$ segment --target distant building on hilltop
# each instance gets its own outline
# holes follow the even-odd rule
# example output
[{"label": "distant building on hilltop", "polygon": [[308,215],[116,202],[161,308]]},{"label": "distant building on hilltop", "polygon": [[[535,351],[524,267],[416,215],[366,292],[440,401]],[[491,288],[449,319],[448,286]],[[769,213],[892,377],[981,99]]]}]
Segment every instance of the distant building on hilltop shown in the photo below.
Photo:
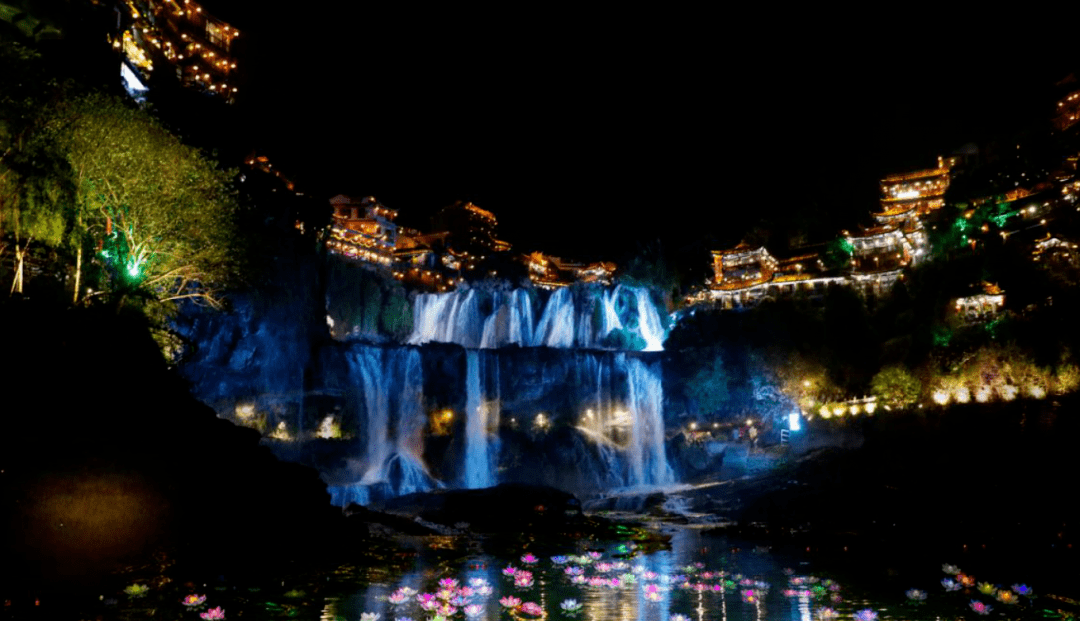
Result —
[{"label": "distant building on hilltop", "polygon": [[360,259],[368,263],[388,268],[392,266],[397,240],[397,226],[394,220],[398,215],[397,211],[387,208],[370,196],[357,200],[344,195],[338,195],[330,199],[330,203],[333,208],[333,220],[327,245],[330,250],[350,258]]},{"label": "distant building on hilltop", "polygon": [[1052,121],[1055,129],[1064,132],[1080,122],[1080,90],[1074,90],[1057,102],[1055,113]]},{"label": "distant building on hilltop", "polygon": [[953,169],[961,162],[961,155],[947,158],[938,156],[938,167],[901,174],[890,175],[881,180],[880,211],[871,214],[876,224],[895,228],[901,232],[911,245],[912,259],[918,261],[928,250],[928,241],[922,217],[944,206],[944,196],[950,184]]},{"label": "distant building on hilltop", "polygon": [[609,286],[613,282],[616,265],[611,262],[605,262],[583,263],[543,254],[542,252],[534,252],[522,257],[527,267],[530,280],[534,285],[547,289],[551,289],[568,286],[575,283],[597,283]]},{"label": "distant building on hilltop", "polygon": [[479,263],[493,253],[510,251],[510,244],[497,238],[497,221],[494,214],[477,206],[470,202],[459,201],[440,210],[433,218],[433,230],[447,233],[447,242],[448,250],[461,264],[461,268],[467,271],[475,269]]},{"label": "distant building on hilltop", "polygon": [[748,308],[766,300],[797,295],[823,296],[829,284],[842,284],[846,282],[843,276],[827,274],[823,263],[817,252],[804,252],[788,258],[776,258],[763,247],[753,247],[747,244],[740,244],[735,249],[713,251],[713,276],[706,282],[706,289],[686,300],[691,303],[702,302],[711,302],[725,309]]},{"label": "distant building on hilltop", "polygon": [[209,94],[228,103],[234,103],[238,90],[238,66],[234,47],[240,32],[236,27],[212,15],[200,5],[190,0],[123,0],[117,4],[117,30],[112,39],[112,44],[122,55],[121,72],[128,90],[136,96],[147,91],[152,78],[160,79],[164,75],[185,87]]}]

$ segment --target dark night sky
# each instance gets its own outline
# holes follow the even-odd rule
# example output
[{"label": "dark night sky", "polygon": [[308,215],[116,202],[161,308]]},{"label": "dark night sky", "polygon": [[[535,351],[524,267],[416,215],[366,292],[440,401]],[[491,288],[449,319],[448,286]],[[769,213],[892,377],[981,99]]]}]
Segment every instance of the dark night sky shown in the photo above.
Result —
[{"label": "dark night sky", "polygon": [[896,32],[841,37],[813,28],[753,25],[702,14],[550,13],[526,7],[474,13],[371,9],[316,0],[304,3],[305,11],[271,14],[264,10],[239,23],[248,51],[244,114],[257,145],[312,193],[372,195],[401,212],[402,222],[426,228],[426,215],[460,198],[495,212],[504,238],[522,250],[540,248],[572,256],[588,256],[597,250],[615,255],[658,236],[676,245],[705,234],[736,241],[760,216],[793,214],[812,208],[841,227],[852,227],[873,208],[880,174],[934,164],[935,158],[1017,119],[1049,118],[1052,84],[1071,68],[1047,50],[972,49],[944,39],[904,37],[911,49],[898,53]]}]

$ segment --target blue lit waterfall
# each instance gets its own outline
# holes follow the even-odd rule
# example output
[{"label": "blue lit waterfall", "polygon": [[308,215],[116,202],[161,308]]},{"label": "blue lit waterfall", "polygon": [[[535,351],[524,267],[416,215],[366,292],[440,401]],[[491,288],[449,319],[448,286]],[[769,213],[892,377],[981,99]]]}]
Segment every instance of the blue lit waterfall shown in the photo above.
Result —
[{"label": "blue lit waterfall", "polygon": [[[546,300],[530,290],[488,291],[477,289],[462,289],[444,293],[420,294],[414,300],[413,331],[408,340],[411,344],[452,343],[468,348],[496,349],[510,345],[564,348],[661,350],[665,334],[664,324],[646,288],[618,287],[607,289],[598,287],[578,288],[565,287],[549,294]],[[612,340],[617,333],[622,339]]]}]

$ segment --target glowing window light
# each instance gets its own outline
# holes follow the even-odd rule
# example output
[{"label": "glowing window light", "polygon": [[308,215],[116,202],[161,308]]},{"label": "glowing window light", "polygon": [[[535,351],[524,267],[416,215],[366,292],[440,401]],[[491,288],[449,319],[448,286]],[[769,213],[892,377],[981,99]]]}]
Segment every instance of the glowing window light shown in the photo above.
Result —
[{"label": "glowing window light", "polygon": [[801,429],[800,413],[797,411],[791,411],[788,416],[788,426],[790,431],[800,431]]}]

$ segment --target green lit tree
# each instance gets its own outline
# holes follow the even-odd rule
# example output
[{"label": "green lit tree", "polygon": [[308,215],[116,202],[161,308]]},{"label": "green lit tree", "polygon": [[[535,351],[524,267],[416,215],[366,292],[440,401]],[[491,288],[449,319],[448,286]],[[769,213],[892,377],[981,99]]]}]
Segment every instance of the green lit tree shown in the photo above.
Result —
[{"label": "green lit tree", "polygon": [[826,245],[822,255],[822,260],[826,268],[830,270],[840,270],[847,269],[851,264],[851,259],[854,249],[852,243],[845,237],[839,237]]},{"label": "green lit tree", "polygon": [[81,281],[84,246],[96,247],[103,274],[98,293],[108,294],[119,304],[136,294],[155,301],[168,302],[189,299],[219,307],[224,290],[240,277],[241,241],[236,229],[237,205],[229,172],[218,169],[214,162],[166,130],[150,114],[105,95],[90,95],[56,106],[42,130],[70,166],[71,184],[74,189],[70,220],[75,258],[76,299]]}]

